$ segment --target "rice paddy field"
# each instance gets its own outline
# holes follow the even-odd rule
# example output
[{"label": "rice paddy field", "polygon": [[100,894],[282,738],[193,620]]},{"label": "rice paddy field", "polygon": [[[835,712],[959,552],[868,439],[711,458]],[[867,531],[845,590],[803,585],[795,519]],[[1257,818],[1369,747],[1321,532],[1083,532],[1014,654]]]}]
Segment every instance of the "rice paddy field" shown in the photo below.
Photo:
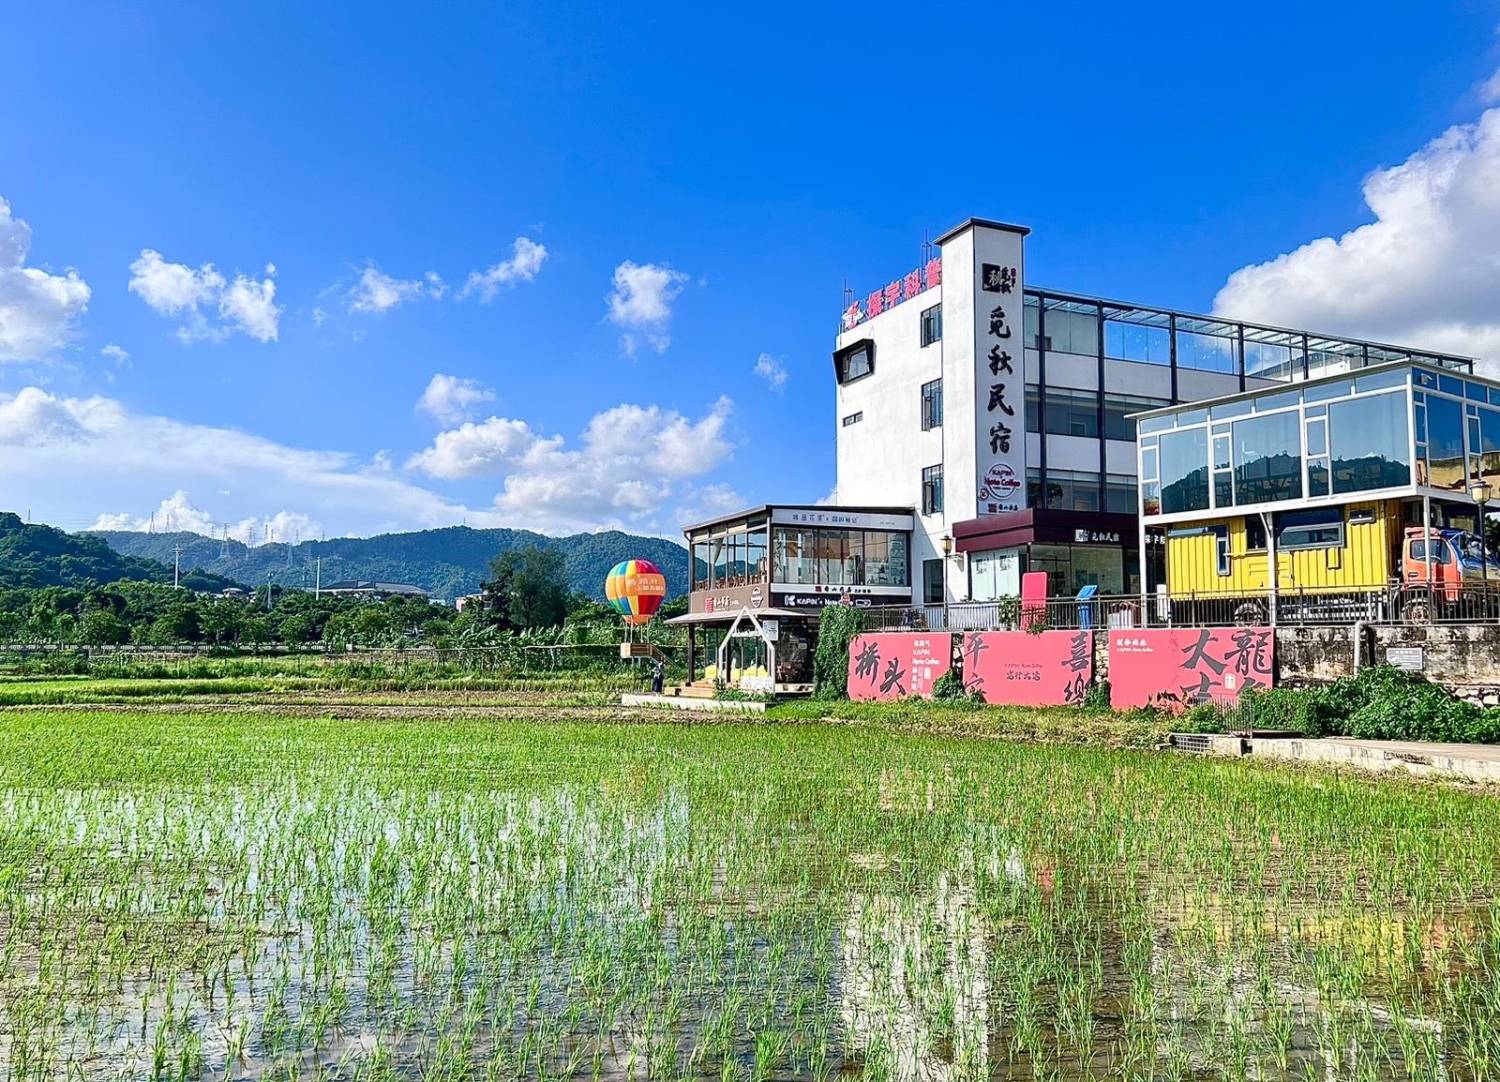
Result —
[{"label": "rice paddy field", "polygon": [[1493,793],[1160,753],[915,734],[871,723],[620,724],[602,708],[563,716],[541,703],[517,717],[337,718],[311,713],[201,711],[189,704],[0,709],[0,1076],[15,1079],[989,1079],[1488,1079],[1500,1076],[1500,802]]}]

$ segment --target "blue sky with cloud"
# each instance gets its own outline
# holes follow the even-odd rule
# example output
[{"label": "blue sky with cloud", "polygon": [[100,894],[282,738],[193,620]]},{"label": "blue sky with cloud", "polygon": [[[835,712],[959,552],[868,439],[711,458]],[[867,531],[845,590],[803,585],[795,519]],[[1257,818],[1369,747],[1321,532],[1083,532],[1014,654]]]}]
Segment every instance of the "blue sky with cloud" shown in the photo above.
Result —
[{"label": "blue sky with cloud", "polygon": [[868,5],[825,10],[517,5],[420,10],[351,5],[57,5],[12,10],[0,96],[0,505],[73,528],[152,522],[260,538],[364,533],[462,522],[567,531],[613,525],[671,536],[679,523],[752,501],[820,499],[833,484],[830,350],[845,281],[862,293],[915,266],[921,241],[970,213],[1029,223],[1028,275],[1036,284],[1500,356],[1500,149],[1495,12],[1479,4],[1371,4],[1336,12],[1273,2],[1255,10],[1075,5],[1066,10]]}]

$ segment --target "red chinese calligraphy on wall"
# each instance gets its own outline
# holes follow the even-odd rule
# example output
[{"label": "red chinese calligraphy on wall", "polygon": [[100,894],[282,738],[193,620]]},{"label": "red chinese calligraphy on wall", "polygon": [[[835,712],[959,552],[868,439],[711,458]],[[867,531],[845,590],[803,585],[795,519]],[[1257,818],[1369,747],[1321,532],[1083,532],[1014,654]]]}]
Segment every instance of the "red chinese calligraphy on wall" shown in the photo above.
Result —
[{"label": "red chinese calligraphy on wall", "polygon": [[1110,632],[1109,653],[1111,705],[1119,709],[1154,704],[1177,710],[1208,701],[1235,702],[1244,689],[1274,685],[1274,629],[1267,627],[1239,628],[1116,629]]},{"label": "red chinese calligraphy on wall", "polygon": [[1021,631],[976,632],[965,635],[963,646],[964,683],[969,690],[979,692],[987,703],[1036,706],[1081,704],[1093,677],[1092,631],[1058,630],[1033,633]]},{"label": "red chinese calligraphy on wall", "polygon": [[952,668],[952,635],[948,633],[875,633],[858,635],[851,644],[848,674],[849,698],[856,700],[891,700],[907,696],[929,697],[934,683]]}]

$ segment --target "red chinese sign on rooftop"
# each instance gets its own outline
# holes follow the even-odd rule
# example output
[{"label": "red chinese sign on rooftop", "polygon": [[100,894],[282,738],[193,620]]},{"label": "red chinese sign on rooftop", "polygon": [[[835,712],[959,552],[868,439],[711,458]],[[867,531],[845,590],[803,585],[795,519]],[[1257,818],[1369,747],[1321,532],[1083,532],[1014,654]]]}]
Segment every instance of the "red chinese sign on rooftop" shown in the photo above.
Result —
[{"label": "red chinese sign on rooftop", "polygon": [[875,316],[940,284],[942,280],[941,258],[934,258],[921,267],[873,291],[863,301],[857,300],[843,312],[842,327],[846,331]]}]

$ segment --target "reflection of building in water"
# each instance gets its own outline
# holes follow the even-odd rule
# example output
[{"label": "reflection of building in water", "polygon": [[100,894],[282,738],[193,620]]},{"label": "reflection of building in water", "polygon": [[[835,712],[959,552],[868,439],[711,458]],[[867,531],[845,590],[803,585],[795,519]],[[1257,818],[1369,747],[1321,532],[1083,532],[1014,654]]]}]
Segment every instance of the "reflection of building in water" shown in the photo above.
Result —
[{"label": "reflection of building in water", "polygon": [[977,910],[974,889],[944,873],[930,896],[901,898],[889,895],[855,897],[843,928],[841,1014],[849,1054],[862,1054],[868,1062],[886,1059],[891,1078],[935,1082],[984,1076],[989,1024],[988,931]]}]

